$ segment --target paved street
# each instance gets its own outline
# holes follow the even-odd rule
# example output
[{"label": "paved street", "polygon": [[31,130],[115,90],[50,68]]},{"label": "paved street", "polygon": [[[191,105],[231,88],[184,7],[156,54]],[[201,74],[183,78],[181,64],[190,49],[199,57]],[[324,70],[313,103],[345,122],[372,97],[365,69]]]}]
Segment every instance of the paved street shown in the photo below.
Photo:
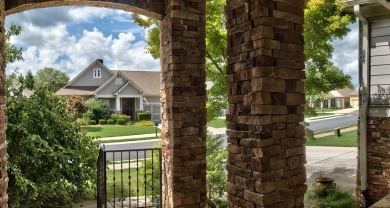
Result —
[{"label": "paved street", "polygon": [[318,120],[310,121],[307,123],[311,124],[307,127],[310,129],[315,132],[318,132],[336,128],[339,127],[343,127],[352,125],[357,124],[358,117],[358,113],[356,112],[354,112],[350,114],[345,116],[339,117],[330,118]]}]

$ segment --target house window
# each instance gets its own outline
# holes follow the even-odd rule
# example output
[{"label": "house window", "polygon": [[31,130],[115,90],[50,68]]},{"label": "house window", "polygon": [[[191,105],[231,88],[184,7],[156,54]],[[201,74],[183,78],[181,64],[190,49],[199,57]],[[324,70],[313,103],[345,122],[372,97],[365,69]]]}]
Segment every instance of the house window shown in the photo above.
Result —
[{"label": "house window", "polygon": [[93,78],[101,78],[101,69],[99,68],[95,68],[93,72]]},{"label": "house window", "polygon": [[123,83],[123,82],[122,78],[116,78],[115,81],[115,85],[122,85]]}]

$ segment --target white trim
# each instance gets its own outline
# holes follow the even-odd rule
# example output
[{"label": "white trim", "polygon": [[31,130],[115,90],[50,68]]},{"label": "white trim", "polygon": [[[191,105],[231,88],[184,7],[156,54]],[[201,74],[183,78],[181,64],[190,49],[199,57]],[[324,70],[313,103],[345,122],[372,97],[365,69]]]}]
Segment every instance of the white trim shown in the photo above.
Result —
[{"label": "white trim", "polygon": [[101,72],[102,74],[101,69],[102,68],[97,67],[95,68],[93,68],[93,78],[99,78],[100,80],[101,77]]}]

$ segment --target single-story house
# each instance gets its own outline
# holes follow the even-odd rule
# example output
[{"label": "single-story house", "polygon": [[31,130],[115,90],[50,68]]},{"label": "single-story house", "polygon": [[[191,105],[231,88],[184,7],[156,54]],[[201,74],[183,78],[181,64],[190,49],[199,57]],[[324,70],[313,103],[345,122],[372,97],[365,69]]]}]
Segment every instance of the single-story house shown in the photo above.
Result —
[{"label": "single-story house", "polygon": [[351,107],[350,96],[351,92],[352,93],[356,91],[350,88],[342,88],[344,89],[339,89],[331,91],[328,94],[328,101],[327,105],[328,109],[329,107],[346,108]]},{"label": "single-story house", "polygon": [[64,87],[55,93],[58,96],[67,96],[77,95],[83,97],[83,100],[87,100],[90,98],[95,98],[104,101],[108,106],[111,113],[116,113],[130,115],[134,121],[136,113],[142,111],[149,111],[152,115],[152,120],[159,121],[161,117],[160,100],[160,72],[152,71],[138,71],[110,70],[104,65],[102,59],[97,59],[73,79]]},{"label": "single-story house", "polygon": [[350,98],[350,104],[352,108],[354,108],[358,109],[359,107],[359,91],[355,91],[349,94]]}]

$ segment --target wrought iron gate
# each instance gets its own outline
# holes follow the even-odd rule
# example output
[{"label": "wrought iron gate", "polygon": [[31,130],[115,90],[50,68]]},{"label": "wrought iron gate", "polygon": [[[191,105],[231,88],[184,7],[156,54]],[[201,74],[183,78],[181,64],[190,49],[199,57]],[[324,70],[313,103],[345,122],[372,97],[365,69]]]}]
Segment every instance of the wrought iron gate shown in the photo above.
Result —
[{"label": "wrought iron gate", "polygon": [[162,198],[161,199],[162,182],[161,178],[162,172],[161,148],[141,149],[119,150],[107,150],[101,146],[97,163],[97,208],[109,208],[124,207],[128,208],[132,207],[136,208],[145,207],[160,207]]}]

